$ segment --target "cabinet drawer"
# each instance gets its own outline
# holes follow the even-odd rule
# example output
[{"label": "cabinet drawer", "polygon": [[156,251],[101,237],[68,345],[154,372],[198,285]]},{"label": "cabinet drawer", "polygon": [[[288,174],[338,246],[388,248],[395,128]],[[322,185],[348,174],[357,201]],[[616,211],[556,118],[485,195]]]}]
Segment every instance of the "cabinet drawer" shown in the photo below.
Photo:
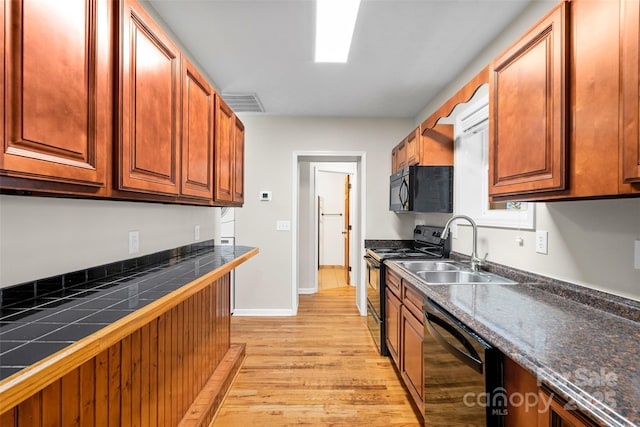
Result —
[{"label": "cabinet drawer", "polygon": [[399,298],[401,298],[401,281],[400,277],[390,270],[386,270],[386,274],[385,278],[386,288],[395,294]]},{"label": "cabinet drawer", "polygon": [[407,309],[418,319],[422,319],[423,315],[423,308],[422,310],[424,296],[420,292],[408,285],[406,281],[403,281],[402,298],[402,302]]}]

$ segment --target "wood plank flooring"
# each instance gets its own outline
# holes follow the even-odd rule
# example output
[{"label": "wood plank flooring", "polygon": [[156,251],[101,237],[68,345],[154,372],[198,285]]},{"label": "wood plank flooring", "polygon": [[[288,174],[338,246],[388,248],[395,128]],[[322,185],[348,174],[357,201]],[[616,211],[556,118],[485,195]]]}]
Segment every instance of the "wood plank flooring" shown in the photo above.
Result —
[{"label": "wood plank flooring", "polygon": [[332,289],[334,288],[347,286],[346,281],[344,268],[337,266],[320,266],[318,273],[318,290]]},{"label": "wood plank flooring", "polygon": [[297,317],[232,317],[231,335],[234,342],[246,342],[246,359],[212,425],[216,427],[284,426],[420,426],[409,400],[409,396],[399,381],[389,358],[379,356],[366,327],[366,318],[360,316],[355,307],[355,287],[345,286],[322,291],[317,294],[300,296],[299,313]]}]

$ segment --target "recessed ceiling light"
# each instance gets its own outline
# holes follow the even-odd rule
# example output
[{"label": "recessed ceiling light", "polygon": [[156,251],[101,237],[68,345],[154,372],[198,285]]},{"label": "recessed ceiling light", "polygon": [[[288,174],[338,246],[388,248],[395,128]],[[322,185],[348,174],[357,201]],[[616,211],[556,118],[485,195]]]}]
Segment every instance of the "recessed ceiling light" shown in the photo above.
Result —
[{"label": "recessed ceiling light", "polygon": [[315,62],[346,63],[350,48],[351,42],[360,4],[360,0],[316,0],[316,39]]}]

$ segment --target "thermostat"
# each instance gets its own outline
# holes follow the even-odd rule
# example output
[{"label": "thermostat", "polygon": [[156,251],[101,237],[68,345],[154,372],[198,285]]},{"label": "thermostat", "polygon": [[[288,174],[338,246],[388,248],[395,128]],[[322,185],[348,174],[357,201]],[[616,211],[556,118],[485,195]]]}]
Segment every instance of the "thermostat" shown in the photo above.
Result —
[{"label": "thermostat", "polygon": [[272,192],[270,191],[260,191],[259,196],[259,200],[262,201],[271,201],[272,196]]}]

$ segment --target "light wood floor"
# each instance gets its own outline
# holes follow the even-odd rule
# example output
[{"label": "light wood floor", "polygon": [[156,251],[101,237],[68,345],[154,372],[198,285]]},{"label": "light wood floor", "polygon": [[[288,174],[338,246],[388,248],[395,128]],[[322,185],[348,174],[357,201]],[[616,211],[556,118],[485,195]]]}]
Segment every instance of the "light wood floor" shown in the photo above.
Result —
[{"label": "light wood floor", "polygon": [[409,402],[409,398],[397,377],[389,358],[379,356],[366,327],[366,318],[360,316],[355,307],[355,287],[346,286],[319,292],[314,295],[300,295],[299,314],[295,317],[232,317],[232,341],[247,343],[245,362],[211,426],[217,427],[292,426],[420,426],[419,422]]},{"label": "light wood floor", "polygon": [[344,268],[336,266],[320,266],[318,273],[318,290],[332,289],[334,288],[347,286],[346,281]]}]

